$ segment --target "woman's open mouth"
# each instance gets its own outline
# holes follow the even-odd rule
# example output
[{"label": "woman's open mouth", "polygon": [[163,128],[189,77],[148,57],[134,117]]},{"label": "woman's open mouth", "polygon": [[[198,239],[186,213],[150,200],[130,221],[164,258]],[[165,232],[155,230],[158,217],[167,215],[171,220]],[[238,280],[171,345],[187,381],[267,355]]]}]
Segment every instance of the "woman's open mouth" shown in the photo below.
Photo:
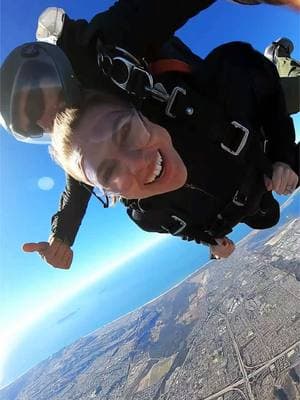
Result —
[{"label": "woman's open mouth", "polygon": [[155,164],[155,166],[152,174],[145,183],[146,185],[152,183],[158,179],[163,174],[164,170],[164,164],[162,156],[160,152],[158,150]]}]

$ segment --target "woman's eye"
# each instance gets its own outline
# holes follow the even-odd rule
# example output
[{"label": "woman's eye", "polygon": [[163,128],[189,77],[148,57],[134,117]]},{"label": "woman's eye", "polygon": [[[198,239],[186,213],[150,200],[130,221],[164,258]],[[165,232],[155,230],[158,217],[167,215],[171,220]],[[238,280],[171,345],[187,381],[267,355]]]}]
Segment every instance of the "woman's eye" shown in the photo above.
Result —
[{"label": "woman's eye", "polygon": [[102,174],[101,184],[104,186],[109,186],[110,183],[112,178],[114,175],[116,168],[117,167],[113,165],[108,167],[107,167],[103,173]]}]

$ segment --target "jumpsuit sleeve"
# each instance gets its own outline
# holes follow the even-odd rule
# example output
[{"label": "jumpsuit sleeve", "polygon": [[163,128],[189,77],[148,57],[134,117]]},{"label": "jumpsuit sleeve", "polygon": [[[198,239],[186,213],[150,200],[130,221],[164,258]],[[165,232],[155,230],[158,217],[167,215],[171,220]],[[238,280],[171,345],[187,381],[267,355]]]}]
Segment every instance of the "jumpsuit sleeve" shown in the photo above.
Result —
[{"label": "jumpsuit sleeve", "polygon": [[264,58],[265,67],[272,78],[268,81],[272,83],[268,96],[265,98],[263,118],[263,123],[264,129],[267,134],[267,154],[272,163],[279,162],[283,162],[287,164],[299,175],[299,169],[297,151],[300,151],[296,144],[296,137],[294,123],[287,110],[286,102],[277,69],[270,61]]},{"label": "jumpsuit sleeve", "polygon": [[[216,0],[188,0],[175,2],[172,0],[120,0],[106,11],[98,14],[89,22],[82,20],[74,21],[67,17],[65,22],[63,32],[57,44],[67,53],[72,63],[72,56],[75,57],[77,52],[83,47],[90,46],[90,55],[95,52],[95,38],[99,37],[105,45],[109,45],[123,47],[138,57],[145,57],[150,60],[152,55],[156,53],[164,42],[168,39],[191,18],[214,3]],[[94,62],[96,65],[96,59],[94,56]],[[72,67],[76,67],[74,62]]]},{"label": "jumpsuit sleeve", "polygon": [[[190,0],[173,2],[173,0],[121,0],[108,10],[106,15],[100,14],[96,15],[90,22],[90,31],[92,35],[98,32],[102,40],[105,44],[109,44],[123,46],[137,56],[151,59],[151,54],[155,54],[162,44],[167,40],[192,17],[213,4],[215,0]],[[107,25],[105,30],[102,29],[102,22],[104,18],[109,18],[112,22]]]},{"label": "jumpsuit sleeve", "polygon": [[83,185],[69,176],[66,176],[66,186],[64,191],[61,196],[59,210],[52,218],[52,222],[51,226],[52,236],[59,238],[67,243],[71,246],[73,245],[74,241],[82,220],[85,214],[86,210],[91,194],[91,192]]}]

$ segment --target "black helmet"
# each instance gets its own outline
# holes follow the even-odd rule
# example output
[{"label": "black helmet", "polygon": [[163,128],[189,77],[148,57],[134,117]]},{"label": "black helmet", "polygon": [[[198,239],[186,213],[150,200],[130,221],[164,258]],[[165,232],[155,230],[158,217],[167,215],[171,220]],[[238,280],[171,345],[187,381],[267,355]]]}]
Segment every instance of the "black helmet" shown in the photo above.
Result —
[{"label": "black helmet", "polygon": [[269,60],[276,64],[276,61],[277,57],[286,57],[290,58],[294,48],[293,42],[290,39],[282,37],[283,38],[280,38],[275,41],[265,49],[264,54]]},{"label": "black helmet", "polygon": [[51,109],[50,115],[50,119],[53,124],[56,113],[67,107],[73,106],[79,103],[81,95],[80,84],[76,78],[69,60],[61,49],[54,45],[43,42],[34,42],[32,43],[26,43],[13,50],[5,60],[1,67],[0,80],[1,87],[0,120],[2,126],[8,131],[18,140],[29,142],[39,142],[44,140],[48,136],[44,129],[37,123],[43,114]]}]

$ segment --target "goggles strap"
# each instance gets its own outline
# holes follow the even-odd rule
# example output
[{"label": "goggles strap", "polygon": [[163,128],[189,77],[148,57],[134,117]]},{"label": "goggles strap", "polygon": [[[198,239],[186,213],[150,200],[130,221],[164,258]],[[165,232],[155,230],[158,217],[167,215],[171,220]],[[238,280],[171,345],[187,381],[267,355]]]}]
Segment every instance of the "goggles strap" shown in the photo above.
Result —
[{"label": "goggles strap", "polygon": [[106,193],[105,196],[105,201],[99,196],[95,193],[93,189],[87,185],[83,183],[80,184],[87,190],[87,191],[91,193],[91,195],[95,196],[96,197],[98,201],[102,203],[103,208],[108,208],[109,206],[109,198]]}]

